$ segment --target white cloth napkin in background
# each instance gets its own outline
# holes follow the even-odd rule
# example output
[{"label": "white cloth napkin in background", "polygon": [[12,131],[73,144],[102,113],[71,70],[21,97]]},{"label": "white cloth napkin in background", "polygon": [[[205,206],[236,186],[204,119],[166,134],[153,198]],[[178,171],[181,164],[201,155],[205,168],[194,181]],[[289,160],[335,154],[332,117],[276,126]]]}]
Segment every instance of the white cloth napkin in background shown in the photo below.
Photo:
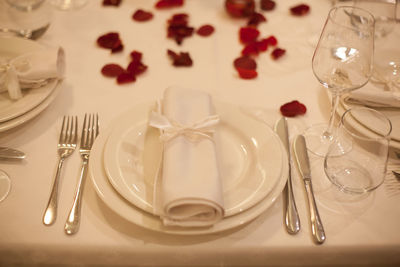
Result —
[{"label": "white cloth napkin in background", "polygon": [[390,91],[385,91],[369,84],[364,87],[360,89],[353,91],[350,95],[346,97],[344,101],[350,103],[363,104],[367,106],[376,107],[387,107],[400,108],[400,92]]},{"label": "white cloth napkin in background", "polygon": [[52,48],[44,49],[20,55],[10,60],[0,60],[0,93],[3,92],[8,91],[10,98],[16,100],[22,97],[21,89],[31,89],[38,88],[46,84],[53,79],[62,79],[65,71],[65,59],[64,50],[60,47],[58,48]]},{"label": "white cloth napkin in background", "polygon": [[219,174],[216,148],[213,137],[213,131],[219,121],[219,117],[215,113],[211,97],[205,92],[182,88],[170,87],[164,93],[160,112],[154,112],[150,117],[149,125],[160,129],[160,138],[164,142],[163,159],[161,169],[161,173],[157,179],[154,205],[156,214],[160,215],[165,225],[171,225],[189,227],[210,226],[221,220],[224,215],[222,185]]}]

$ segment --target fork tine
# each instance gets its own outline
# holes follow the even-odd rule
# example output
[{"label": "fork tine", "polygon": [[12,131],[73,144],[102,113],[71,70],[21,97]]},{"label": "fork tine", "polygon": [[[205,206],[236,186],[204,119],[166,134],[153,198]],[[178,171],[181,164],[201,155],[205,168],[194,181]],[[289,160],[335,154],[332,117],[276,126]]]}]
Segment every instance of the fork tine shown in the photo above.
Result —
[{"label": "fork tine", "polygon": [[94,138],[95,138],[94,134],[95,130],[94,121],[94,114],[91,114],[90,117],[91,122],[90,125],[90,140],[88,144],[89,147],[91,147],[93,143]]},{"label": "fork tine", "polygon": [[64,132],[65,134],[64,127],[65,129],[65,124],[66,116],[63,117],[61,132],[60,130],[59,143],[59,144],[63,143],[65,137]]},{"label": "fork tine", "polygon": [[74,126],[73,141],[72,139],[73,144],[77,145],[75,144],[77,144],[78,130],[78,119],[76,115],[75,117],[75,122]]},{"label": "fork tine", "polygon": [[84,147],[86,143],[86,137],[85,133],[87,132],[86,126],[87,122],[87,114],[85,114],[82,130],[81,137],[80,147]]},{"label": "fork tine", "polygon": [[99,132],[99,122],[98,115],[96,112],[96,138],[98,136]]}]

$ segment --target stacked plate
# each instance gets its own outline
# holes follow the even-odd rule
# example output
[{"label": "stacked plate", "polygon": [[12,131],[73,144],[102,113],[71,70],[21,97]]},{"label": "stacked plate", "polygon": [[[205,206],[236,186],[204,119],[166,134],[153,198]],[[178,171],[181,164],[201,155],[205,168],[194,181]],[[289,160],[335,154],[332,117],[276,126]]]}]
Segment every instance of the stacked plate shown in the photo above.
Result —
[{"label": "stacked plate", "polygon": [[[386,116],[390,120],[392,124],[392,131],[390,136],[391,138],[390,146],[397,149],[400,149],[400,108],[377,108],[376,110],[380,112]],[[359,116],[352,118],[352,126],[361,133],[362,133],[368,136],[380,135],[382,132],[379,126],[380,126],[379,122],[373,121],[368,117],[359,115]],[[354,107],[358,107],[363,106],[358,104],[351,104],[344,101],[344,98],[342,98],[338,106],[338,110],[337,111],[339,116],[342,116],[345,111]]]},{"label": "stacked plate", "polygon": [[164,226],[158,216],[153,213],[154,180],[161,163],[161,145],[158,141],[157,131],[147,126],[148,115],[155,103],[138,105],[115,119],[111,125],[97,137],[92,149],[89,170],[92,181],[99,197],[113,210],[122,217],[135,224],[151,230],[174,234],[189,235],[214,233],[234,228],[250,221],[258,216],[268,208],[281,193],[285,185],[289,169],[287,155],[285,150],[278,136],[267,126],[243,113],[239,108],[225,103],[215,102],[216,109],[221,119],[215,137],[220,160],[219,164],[223,188],[224,203],[226,215],[224,219],[210,227],[195,227],[191,228]]},{"label": "stacked plate", "polygon": [[[22,91],[23,97],[17,100],[11,100],[7,92],[0,93],[0,132],[2,132],[17,126],[33,118],[46,108],[54,99],[57,95],[59,90],[58,81],[54,80],[41,87]],[[11,37],[0,37],[0,63],[7,60],[28,52],[30,52],[46,48],[42,45],[33,41],[21,38]]]}]

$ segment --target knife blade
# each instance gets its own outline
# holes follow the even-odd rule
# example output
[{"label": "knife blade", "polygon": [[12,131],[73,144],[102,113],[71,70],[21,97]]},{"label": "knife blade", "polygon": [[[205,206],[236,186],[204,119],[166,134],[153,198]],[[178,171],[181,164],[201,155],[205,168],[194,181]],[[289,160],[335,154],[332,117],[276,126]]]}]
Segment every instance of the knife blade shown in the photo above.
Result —
[{"label": "knife blade", "polygon": [[285,147],[288,157],[289,163],[288,180],[283,192],[285,201],[285,212],[284,210],[285,215],[284,219],[287,232],[290,234],[295,234],[299,232],[300,228],[300,221],[294,197],[292,185],[291,172],[290,155],[289,136],[288,131],[287,120],[284,116],[275,124],[275,132],[277,133]]},{"label": "knife blade", "polygon": [[307,149],[305,139],[303,135],[298,135],[294,141],[294,152],[301,175],[303,179],[304,185],[306,191],[310,214],[311,227],[313,238],[316,243],[321,244],[325,241],[326,237],[320,216],[316,204],[312,186],[311,177],[311,171]]},{"label": "knife blade", "polygon": [[0,159],[23,159],[27,156],[24,153],[18,150],[10,148],[4,147],[0,147]]}]

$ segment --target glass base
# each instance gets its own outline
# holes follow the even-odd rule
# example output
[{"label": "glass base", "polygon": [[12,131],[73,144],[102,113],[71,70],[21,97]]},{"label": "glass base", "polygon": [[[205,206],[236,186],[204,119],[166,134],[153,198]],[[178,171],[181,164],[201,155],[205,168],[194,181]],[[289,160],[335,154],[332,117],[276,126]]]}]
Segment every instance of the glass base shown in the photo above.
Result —
[{"label": "glass base", "polygon": [[0,170],[0,202],[4,200],[7,196],[10,191],[11,187],[11,181],[9,177],[4,171]]},{"label": "glass base", "polygon": [[67,10],[78,9],[84,6],[89,1],[87,0],[51,0],[50,2],[51,4],[59,9],[63,10]]},{"label": "glass base", "polygon": [[328,128],[328,124],[324,123],[320,123],[322,124],[317,124],[310,126],[312,127],[307,128],[303,134],[305,138],[308,151],[309,151],[314,154],[321,157],[325,157],[331,144],[332,144],[335,138],[334,137],[334,132],[333,132],[329,135],[326,134],[326,129]]}]

